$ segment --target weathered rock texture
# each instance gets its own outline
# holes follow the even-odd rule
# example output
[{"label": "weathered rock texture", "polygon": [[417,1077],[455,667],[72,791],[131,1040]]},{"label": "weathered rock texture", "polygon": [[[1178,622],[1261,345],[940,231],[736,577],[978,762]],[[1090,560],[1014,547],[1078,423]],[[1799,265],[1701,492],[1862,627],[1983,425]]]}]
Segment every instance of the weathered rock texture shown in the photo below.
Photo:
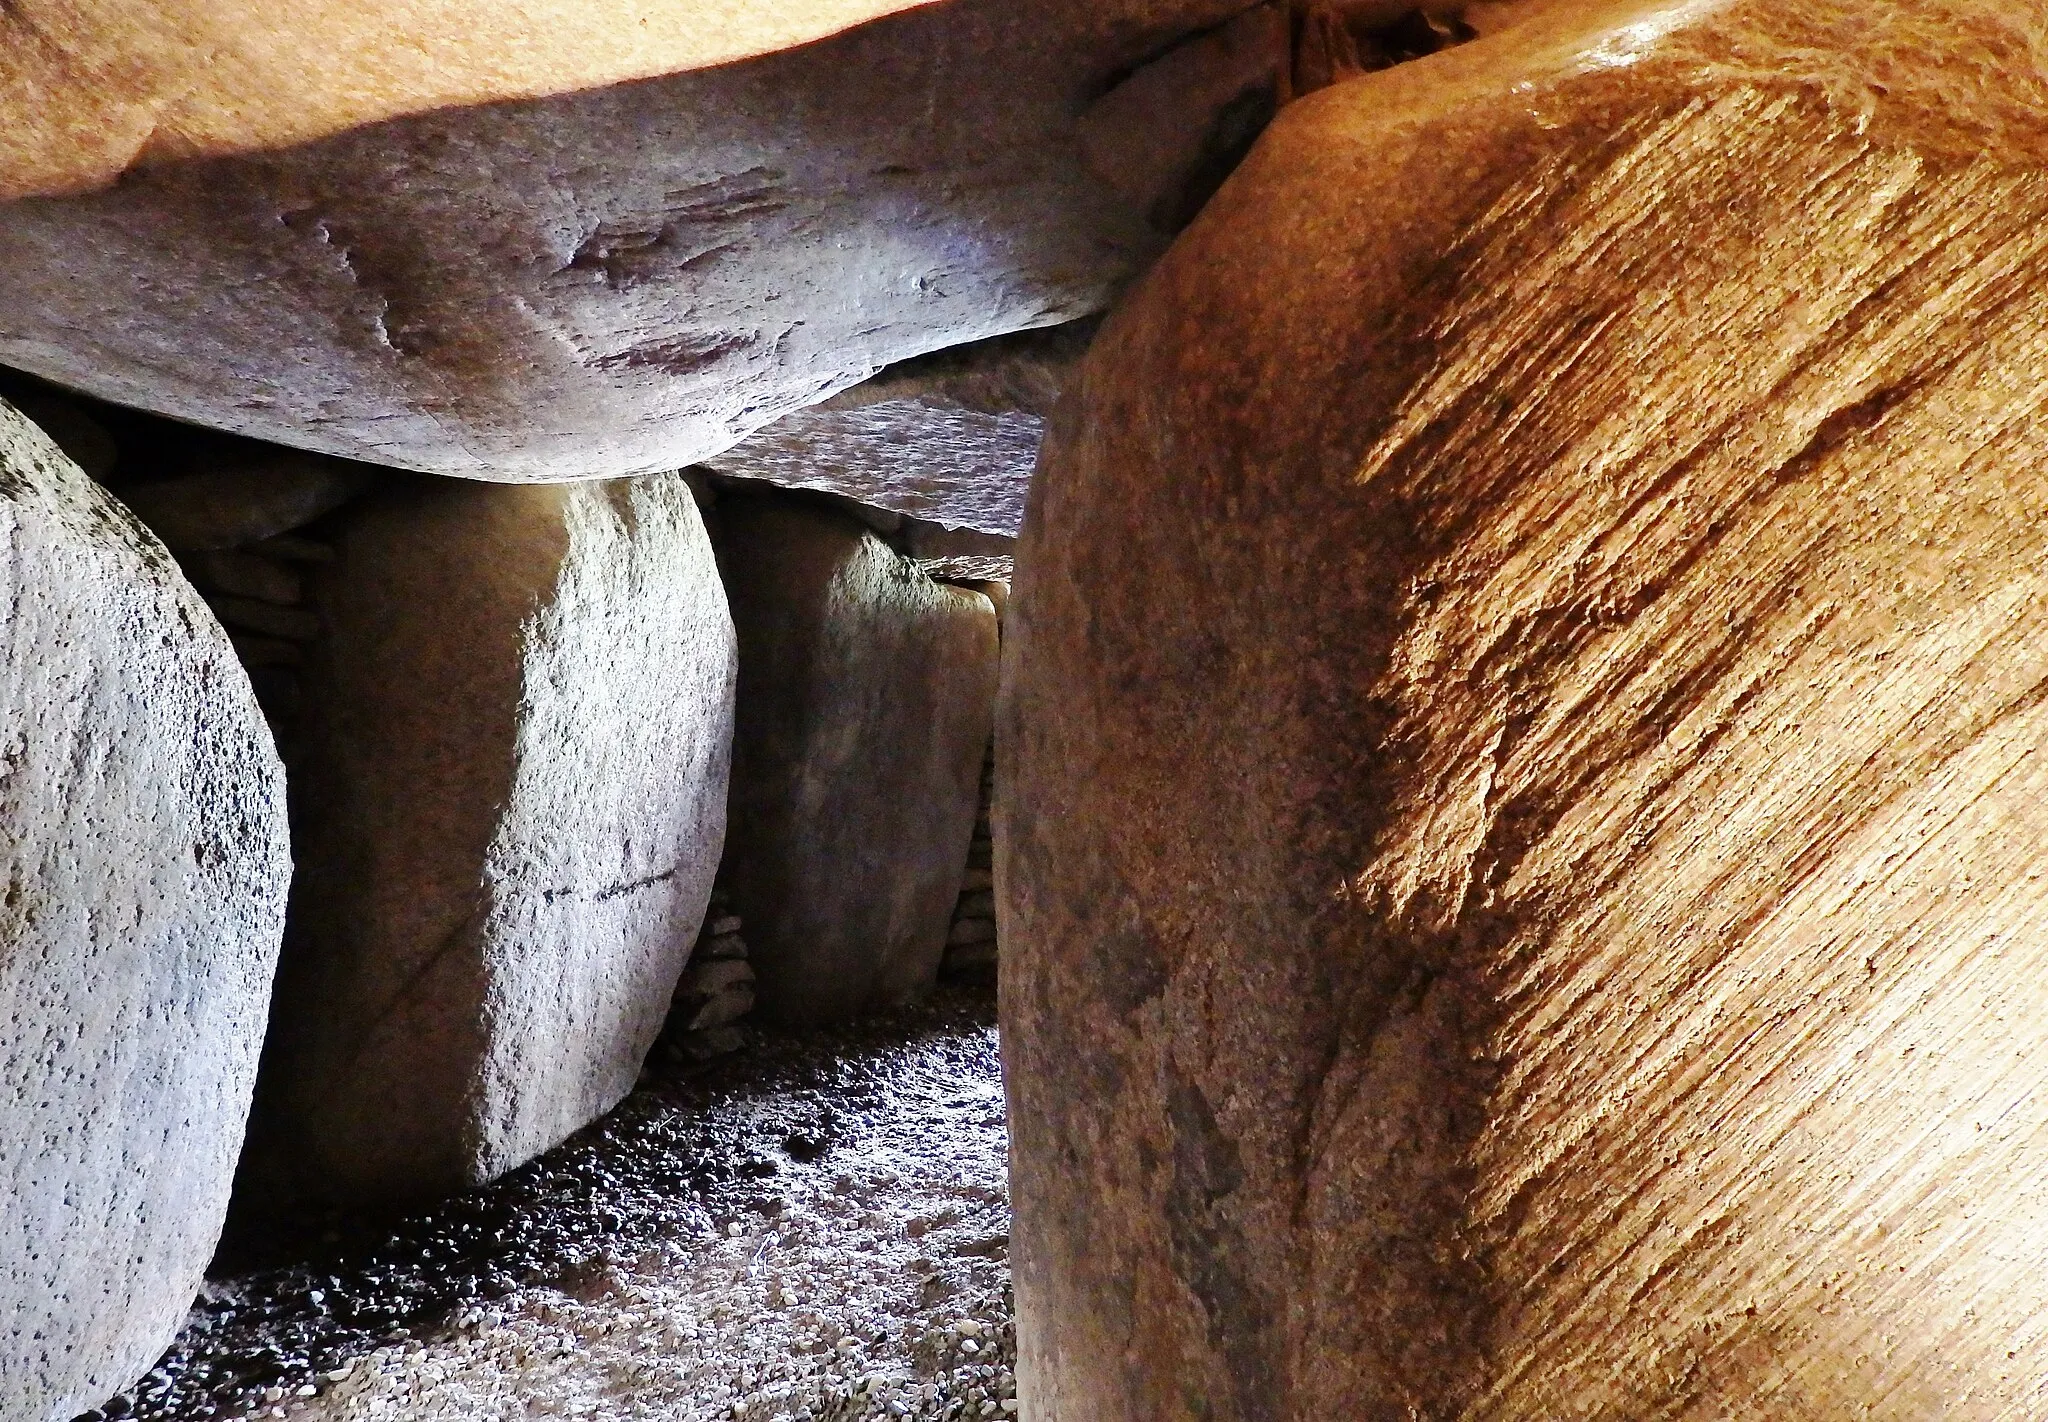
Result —
[{"label": "weathered rock texture", "polygon": [[[412,469],[511,482],[670,470],[703,459],[774,419],[923,351],[1087,315],[1156,254],[1161,237],[1132,198],[1089,173],[1078,158],[1077,119],[1118,74],[1170,52],[1179,38],[1248,9],[1243,0],[1073,0],[1023,7],[1006,0],[946,0],[751,61],[515,102],[435,108],[268,152],[139,164],[108,191],[0,204],[0,361],[114,400],[300,448]],[[16,71],[0,98],[0,118],[92,134],[100,93],[83,80],[52,96]],[[357,58],[315,44],[292,12],[291,53],[339,63],[376,99],[380,56],[436,37],[436,18],[411,15]],[[154,158],[135,130],[165,117],[154,102],[126,111],[106,142]],[[605,70],[582,65],[567,45],[558,81],[573,89]],[[0,15],[1,37],[48,7],[25,0]],[[274,47],[277,21],[248,20],[249,44]],[[202,78],[191,104],[206,110],[214,69],[176,62]],[[1191,111],[1212,91],[1191,68],[1182,86]],[[588,29],[631,28],[624,0]],[[1181,126],[1204,142],[1231,112]],[[109,25],[151,55],[144,26]],[[217,0],[200,14],[238,16],[248,7]],[[1185,167],[1186,154],[1159,149],[1162,172]],[[362,21],[372,35],[390,6],[370,5]],[[491,31],[490,25],[447,16],[447,30]],[[210,149],[205,134],[170,145]]]},{"label": "weathered rock texture", "polygon": [[1014,537],[1021,527],[1026,494],[1046,420],[1086,349],[1096,324],[1092,321],[995,338],[905,361],[814,406],[796,411],[708,461],[725,475],[832,493],[941,527]]},{"label": "weathered rock texture", "polygon": [[0,874],[0,1380],[0,1416],[30,1422],[71,1418],[154,1362],[188,1308],[218,1236],[246,1122],[290,877],[281,767],[227,640],[159,544],[9,405],[0,407]]},{"label": "weathered rock texture", "polygon": [[1155,229],[1170,235],[1191,221],[1270,120],[1292,86],[1291,7],[1268,3],[1254,8],[1134,72],[1090,107],[1079,125],[1081,154],[1087,167],[1141,209]]},{"label": "weathered rock texture", "polygon": [[2022,17],[1999,5],[1940,11],[1940,43],[1909,45],[1931,7],[1859,7],[1853,23],[1757,4],[1556,17],[1319,94],[1292,107],[1090,353],[1077,406],[1052,437],[1021,554],[997,821],[1024,1411],[1039,1422],[1295,1419],[2028,1419],[2048,1393],[2048,1092],[2048,480],[2048,188],[2033,161],[2048,126],[2007,99],[2032,92]]},{"label": "weathered rock texture", "polygon": [[817,1024],[912,998],[935,982],[973,830],[981,759],[992,722],[997,670],[997,628],[992,606],[983,594],[935,583],[857,522],[830,510],[785,498],[726,496],[715,510],[720,562],[731,597],[741,661],[726,885],[745,924],[762,1016],[784,1022]]},{"label": "weathered rock texture", "polygon": [[[995,788],[995,750],[992,736],[983,759],[978,789],[976,815],[967,868],[954,909],[941,975],[992,982],[996,976],[998,945],[993,874],[993,840],[992,817]],[[983,581],[975,587],[988,598],[996,615],[999,635],[1007,610],[1010,588],[1006,581]]]},{"label": "weathered rock texture", "polygon": [[90,478],[103,483],[119,458],[119,450],[111,434],[76,401],[57,394],[45,384],[0,371],[0,396],[24,415]]},{"label": "weathered rock texture", "polygon": [[565,1137],[625,1095],[659,1029],[705,908],[723,842],[735,661],[732,628],[701,518],[682,478],[671,477],[526,489],[407,481],[345,512],[333,533],[339,558],[309,579],[326,634],[311,651],[293,796],[301,864],[259,1105],[266,1157],[251,1183],[361,1199],[451,1189],[488,1179]]}]

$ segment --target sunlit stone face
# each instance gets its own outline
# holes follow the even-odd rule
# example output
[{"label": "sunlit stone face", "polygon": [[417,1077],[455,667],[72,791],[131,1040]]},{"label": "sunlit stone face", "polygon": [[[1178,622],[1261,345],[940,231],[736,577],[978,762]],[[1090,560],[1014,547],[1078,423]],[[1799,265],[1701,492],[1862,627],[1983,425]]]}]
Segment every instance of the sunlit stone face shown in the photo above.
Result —
[{"label": "sunlit stone face", "polygon": [[140,160],[267,149],[314,139],[362,124],[441,108],[551,96],[701,68],[785,49],[915,5],[920,0],[797,0],[769,5],[746,0],[316,0],[267,7],[239,0],[23,0],[0,9],[0,198],[93,189]]}]

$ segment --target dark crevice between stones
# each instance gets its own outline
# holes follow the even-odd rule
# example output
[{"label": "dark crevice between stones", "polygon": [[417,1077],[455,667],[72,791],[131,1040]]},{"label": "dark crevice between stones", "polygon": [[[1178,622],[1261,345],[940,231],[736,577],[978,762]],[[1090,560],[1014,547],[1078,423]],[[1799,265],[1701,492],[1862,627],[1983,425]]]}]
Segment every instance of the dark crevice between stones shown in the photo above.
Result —
[{"label": "dark crevice between stones", "polygon": [[1414,8],[1389,21],[1373,11],[1340,4],[1298,4],[1292,14],[1294,67],[1292,92],[1299,97],[1338,82],[1420,59],[1479,37],[1479,31],[1462,15],[1463,6],[1431,6]]}]

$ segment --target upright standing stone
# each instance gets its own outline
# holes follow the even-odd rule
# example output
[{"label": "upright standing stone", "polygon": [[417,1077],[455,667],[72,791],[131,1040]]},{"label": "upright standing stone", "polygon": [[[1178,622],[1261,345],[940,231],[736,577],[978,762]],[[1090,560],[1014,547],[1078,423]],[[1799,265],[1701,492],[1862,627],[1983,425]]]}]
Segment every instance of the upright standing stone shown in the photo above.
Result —
[{"label": "upright standing stone", "polygon": [[339,560],[318,570],[313,596],[327,633],[307,661],[304,749],[293,771],[301,866],[258,1109],[266,1150],[251,1191],[276,1185],[359,1199],[455,1189],[495,1177],[591,1121],[627,1093],[659,1029],[708,899],[723,840],[735,659],[732,629],[701,518],[682,478],[521,488],[423,480],[401,483],[348,510],[334,535]]},{"label": "upright standing stone", "polygon": [[747,928],[762,1016],[799,1024],[837,1019],[909,999],[935,982],[973,831],[981,760],[992,722],[997,669],[997,627],[992,605],[981,593],[935,583],[856,521],[810,504],[777,497],[727,496],[716,509],[720,552],[741,644],[741,679],[726,882]]},{"label": "upright standing stone", "polygon": [[2048,629],[2048,127],[2029,50],[2039,11],[2016,6],[1755,4],[1577,7],[1296,103],[1098,339],[1035,483],[1012,612],[997,833],[1023,1415],[1049,1422],[2031,1419],[2048,1389]]},{"label": "upright standing stone", "polygon": [[219,1234],[248,1112],[290,876],[281,770],[247,680],[225,637],[161,545],[11,407],[0,403],[0,927],[0,1416],[12,1422],[61,1422],[119,1389],[154,1362],[188,1309]]}]

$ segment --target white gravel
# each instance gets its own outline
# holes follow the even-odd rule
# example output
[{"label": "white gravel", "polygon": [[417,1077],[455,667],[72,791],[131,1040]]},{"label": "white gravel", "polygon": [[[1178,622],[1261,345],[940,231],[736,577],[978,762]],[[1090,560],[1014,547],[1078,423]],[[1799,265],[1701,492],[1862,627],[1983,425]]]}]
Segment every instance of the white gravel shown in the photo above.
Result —
[{"label": "white gravel", "polygon": [[524,1287],[482,1308],[466,1307],[431,1335],[378,1349],[316,1379],[313,1397],[275,1389],[256,1414],[293,1419],[508,1419],[542,1417],[839,1422],[856,1418],[991,1418],[1015,1415],[1014,1340],[1008,1289],[1007,1143],[995,1033],[985,1029],[944,1044],[908,1043],[873,1064],[888,1088],[874,1105],[846,1121],[832,1147],[813,1161],[786,1161],[743,1203],[628,1258],[599,1257],[551,1287]]}]

